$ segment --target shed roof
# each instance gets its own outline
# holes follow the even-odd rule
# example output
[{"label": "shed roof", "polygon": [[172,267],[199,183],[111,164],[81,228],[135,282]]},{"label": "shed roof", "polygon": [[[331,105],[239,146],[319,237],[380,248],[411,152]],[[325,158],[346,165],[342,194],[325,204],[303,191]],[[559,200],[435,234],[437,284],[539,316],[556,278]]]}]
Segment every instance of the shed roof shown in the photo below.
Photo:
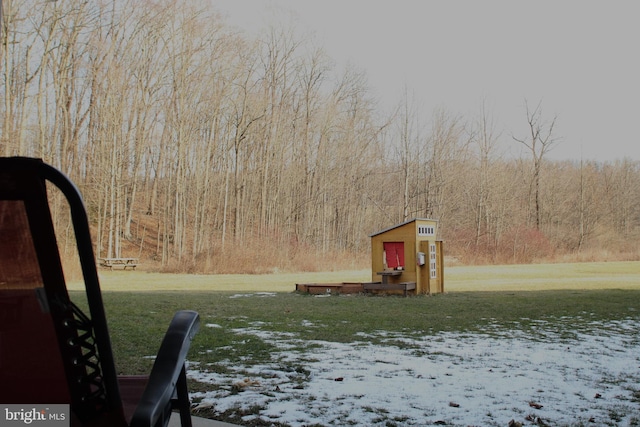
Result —
[{"label": "shed roof", "polygon": [[400,227],[413,222],[421,220],[424,221],[429,221],[438,222],[438,220],[426,218],[414,218],[401,223],[397,224],[379,231],[369,235],[369,237],[373,237],[378,235]]}]

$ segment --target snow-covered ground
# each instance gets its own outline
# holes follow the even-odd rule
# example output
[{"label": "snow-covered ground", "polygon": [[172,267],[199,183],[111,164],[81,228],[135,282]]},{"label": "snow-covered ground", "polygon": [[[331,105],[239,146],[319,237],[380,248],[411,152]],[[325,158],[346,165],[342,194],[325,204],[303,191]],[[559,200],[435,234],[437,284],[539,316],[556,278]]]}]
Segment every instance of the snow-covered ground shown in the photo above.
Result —
[{"label": "snow-covered ground", "polygon": [[266,332],[263,323],[236,332],[253,334],[277,344],[281,351],[272,355],[272,363],[248,367],[240,361],[228,361],[224,364],[230,373],[222,375],[205,366],[190,364],[188,377],[214,385],[211,392],[194,393],[192,397],[200,407],[218,413],[237,408],[262,408],[245,417],[247,424],[259,417],[266,424],[276,422],[294,426],[374,426],[411,425],[508,426],[511,419],[523,425],[593,425],[634,426],[640,423],[640,320],[628,320],[619,322],[593,323],[587,332],[557,331],[557,323],[538,321],[534,332],[525,333],[515,327],[496,326],[482,334],[443,333],[421,337],[407,334],[392,334],[382,331],[374,337],[362,334],[357,342],[347,343],[301,341],[295,335]]}]

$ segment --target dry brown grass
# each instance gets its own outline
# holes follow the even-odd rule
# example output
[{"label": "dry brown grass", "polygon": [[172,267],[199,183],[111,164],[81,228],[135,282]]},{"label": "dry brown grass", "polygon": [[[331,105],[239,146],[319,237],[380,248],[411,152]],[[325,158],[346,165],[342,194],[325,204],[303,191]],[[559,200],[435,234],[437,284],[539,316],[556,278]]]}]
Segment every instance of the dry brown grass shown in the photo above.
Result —
[{"label": "dry brown grass", "polygon": [[[445,268],[445,292],[480,291],[531,291],[569,289],[640,289],[640,262],[601,262],[595,263],[535,264],[525,265],[477,266],[459,266]],[[340,271],[257,274],[213,274],[209,275],[164,273],[140,271],[114,271],[100,270],[100,276],[103,288],[107,291],[221,291],[244,292],[294,292],[296,283],[322,283],[371,281],[371,273],[369,269],[353,269]],[[74,289],[79,289],[82,285],[77,280],[70,285]]]}]

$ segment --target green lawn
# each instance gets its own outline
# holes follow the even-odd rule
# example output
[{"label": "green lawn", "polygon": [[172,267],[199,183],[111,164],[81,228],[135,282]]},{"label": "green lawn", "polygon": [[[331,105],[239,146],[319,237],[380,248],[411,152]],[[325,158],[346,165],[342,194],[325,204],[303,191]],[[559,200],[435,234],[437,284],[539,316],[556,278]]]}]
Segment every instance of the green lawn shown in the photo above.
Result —
[{"label": "green lawn", "polygon": [[182,307],[199,311],[202,321],[202,328],[193,343],[190,359],[204,363],[214,363],[225,360],[254,358],[256,364],[268,358],[274,344],[255,338],[247,339],[236,331],[255,324],[279,333],[292,333],[304,340],[321,340],[341,342],[356,340],[357,334],[385,331],[421,335],[443,332],[488,332],[515,328],[521,330],[535,329],[536,322],[542,320],[555,324],[558,331],[570,334],[591,328],[594,322],[617,320],[640,317],[640,290],[548,290],[537,292],[510,291],[498,292],[459,292],[429,297],[425,296],[411,298],[364,296],[334,296],[323,298],[292,293],[281,293],[270,296],[251,296],[237,297],[231,292],[156,292],[152,294],[136,292],[105,292],[104,298],[117,360],[121,371],[127,373],[145,372],[150,367],[152,360],[140,356],[152,356],[173,313]]},{"label": "green lawn", "polygon": [[[271,344],[254,339],[245,342],[230,330],[245,328],[258,321],[274,331],[298,334],[301,338],[346,342],[354,339],[355,334],[384,330],[428,334],[444,331],[483,331],[492,326],[525,328],[537,320],[555,321],[559,330],[588,328],[592,321],[621,319],[640,316],[640,263],[604,263],[600,264],[567,264],[487,267],[457,267],[448,269],[446,293],[441,295],[412,297],[336,296],[322,298],[294,293],[295,282],[343,281],[366,280],[367,271],[304,274],[211,276],[169,275],[126,271],[102,272],[105,305],[120,367],[123,372],[132,373],[146,370],[152,361],[139,357],[153,355],[166,326],[175,310],[192,309],[200,313],[203,326],[195,341],[190,357],[210,362],[227,358],[268,357]],[[324,326],[320,328],[307,328],[308,323]],[[272,292],[273,295],[261,296],[255,292]]]},{"label": "green lawn", "polygon": [[[640,263],[595,263],[511,266],[459,267],[446,269],[446,294],[414,297],[350,295],[346,296],[316,296],[294,293],[295,283],[369,281],[369,271],[356,271],[304,274],[199,276],[162,274],[125,271],[101,271],[104,298],[118,371],[127,374],[148,373],[165,330],[174,312],[180,309],[193,309],[201,314],[201,330],[194,339],[188,359],[222,375],[239,361],[246,366],[259,365],[268,362],[280,351],[277,340],[263,338],[251,331],[257,329],[273,336],[296,337],[303,352],[313,346],[315,340],[345,343],[361,341],[364,335],[373,344],[401,347],[407,343],[380,338],[396,334],[418,338],[443,332],[478,333],[499,338],[521,330],[533,340],[545,340],[538,332],[539,323],[544,321],[546,334],[551,329],[560,337],[571,339],[581,332],[588,333],[620,320],[640,320]],[[211,385],[190,380],[190,390],[210,390]],[[72,284],[72,298],[82,299],[78,284]],[[305,370],[304,360],[282,369]]]}]

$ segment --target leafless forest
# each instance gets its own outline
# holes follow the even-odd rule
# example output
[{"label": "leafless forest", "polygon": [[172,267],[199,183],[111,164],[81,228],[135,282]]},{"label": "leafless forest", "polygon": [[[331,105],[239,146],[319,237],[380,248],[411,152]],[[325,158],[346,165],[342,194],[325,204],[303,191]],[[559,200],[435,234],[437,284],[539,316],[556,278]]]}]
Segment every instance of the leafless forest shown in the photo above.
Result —
[{"label": "leafless forest", "polygon": [[[50,1],[4,0],[2,42],[2,91],[0,155],[39,156],[65,171],[81,188],[90,214],[98,256],[140,256],[148,266],[169,271],[208,272],[258,272],[280,270],[308,270],[368,266],[370,233],[414,217],[438,218],[446,254],[464,263],[497,263],[578,260],[639,259],[640,163],[626,158],[613,162],[552,160],[548,152],[562,140],[553,127],[562,117],[547,116],[540,100],[523,100],[522,120],[528,132],[517,134],[496,127],[491,111],[480,107],[476,117],[463,117],[443,109],[424,113],[408,88],[394,111],[386,111],[378,104],[364,72],[354,67],[338,68],[331,57],[292,24],[274,25],[253,36],[237,33],[214,11],[215,3],[198,10],[194,1]],[[519,147],[520,156],[505,155],[504,144]]]}]

